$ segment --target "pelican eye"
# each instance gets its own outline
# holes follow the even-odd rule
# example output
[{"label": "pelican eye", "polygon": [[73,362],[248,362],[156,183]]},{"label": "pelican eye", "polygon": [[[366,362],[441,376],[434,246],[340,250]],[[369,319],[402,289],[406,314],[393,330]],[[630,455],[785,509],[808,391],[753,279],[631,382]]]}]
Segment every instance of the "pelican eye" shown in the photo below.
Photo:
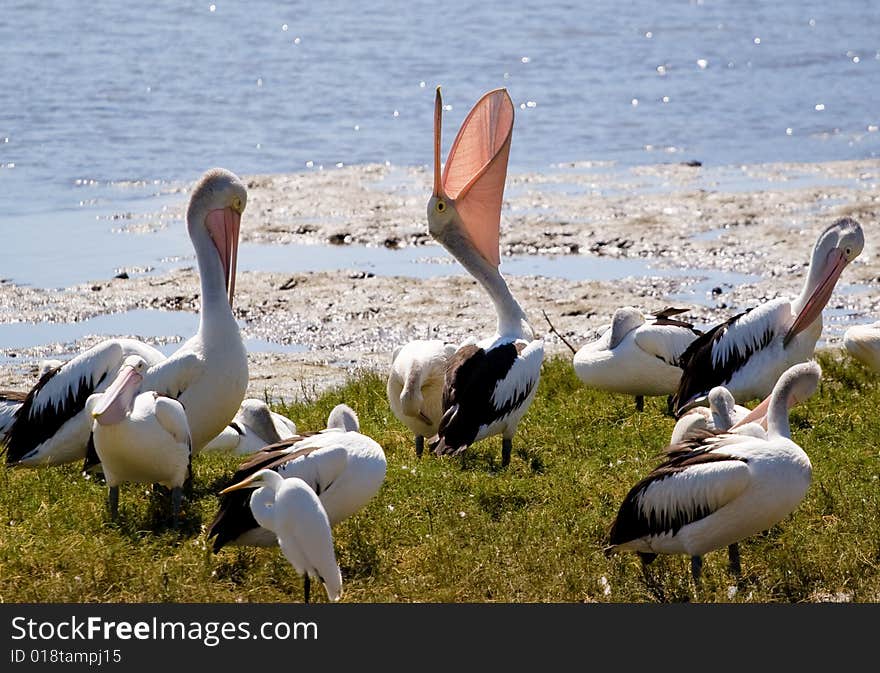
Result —
[{"label": "pelican eye", "polygon": [[436,212],[440,213],[444,212],[446,208],[446,205],[444,201],[438,201],[435,206]]},{"label": "pelican eye", "polygon": [[850,256],[852,252],[852,248],[848,247],[846,248],[845,249],[845,254],[848,258]]},{"label": "pelican eye", "polygon": [[234,197],[231,206],[236,212],[241,213],[243,210],[243,206],[240,197]]}]

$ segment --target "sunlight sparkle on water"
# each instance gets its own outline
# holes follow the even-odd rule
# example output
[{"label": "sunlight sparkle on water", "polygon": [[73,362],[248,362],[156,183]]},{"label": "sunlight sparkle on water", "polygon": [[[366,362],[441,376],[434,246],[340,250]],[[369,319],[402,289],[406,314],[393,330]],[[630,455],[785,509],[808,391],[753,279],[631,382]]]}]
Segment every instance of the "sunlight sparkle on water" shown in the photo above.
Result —
[{"label": "sunlight sparkle on water", "polygon": [[700,69],[706,69],[708,65],[708,61],[705,59],[697,59],[696,63]]},{"label": "sunlight sparkle on water", "polygon": [[823,103],[819,103],[815,105],[814,108],[817,111],[823,111],[825,110],[825,106]]}]

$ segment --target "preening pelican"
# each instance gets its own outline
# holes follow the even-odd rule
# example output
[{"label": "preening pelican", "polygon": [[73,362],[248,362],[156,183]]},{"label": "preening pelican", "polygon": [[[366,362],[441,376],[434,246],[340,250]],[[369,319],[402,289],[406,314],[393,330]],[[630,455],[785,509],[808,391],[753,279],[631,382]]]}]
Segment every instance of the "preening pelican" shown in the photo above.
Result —
[{"label": "preening pelican", "polygon": [[671,395],[675,392],[681,377],[679,361],[686,348],[702,333],[690,323],[673,318],[687,309],[666,308],[647,317],[636,307],[625,307],[615,310],[610,327],[596,340],[581,347],[574,356],[573,363],[576,374],[586,387],[635,396],[637,409],[642,410],[645,396]]},{"label": "preening pelican", "polygon": [[247,354],[232,309],[235,282],[239,227],[247,196],[245,187],[238,177],[222,168],[206,172],[192,191],[187,212],[188,232],[196,252],[201,284],[201,312],[198,332],[167,359],[157,350],[136,340],[118,339],[104,341],[44,375],[28,395],[9,433],[6,460],[9,465],[42,466],[64,463],[85,458],[90,441],[91,419],[85,410],[86,399],[93,393],[102,392],[117,375],[126,355],[139,355],[150,365],[144,376],[143,388],[179,400],[186,409],[194,456],[231,421],[244,397],[248,378]]},{"label": "preening pelican", "polygon": [[768,395],[781,373],[794,364],[810,359],[822,330],[822,312],[843,269],[862,252],[864,237],[861,226],[854,219],[844,218],[836,221],[821,233],[813,249],[809,271],[800,295],[792,303],[785,299],[772,300],[738,315],[716,326],[695,340],[681,357],[682,377],[673,401],[677,415],[687,405],[704,396],[716,385],[724,385],[740,403]]},{"label": "preening pelican", "polygon": [[763,408],[767,414],[767,438],[733,433],[709,434],[668,453],[666,460],[632,488],[625,498],[610,531],[610,545],[605,552],[634,551],[648,564],[658,554],[686,554],[692,557],[692,571],[695,581],[699,582],[703,554],[727,546],[771,527],[794,511],[807,492],[811,479],[811,464],[807,455],[791,438],[788,413],[791,406],[809,397],[817,388],[821,373],[818,363],[811,361],[792,366],[779,378]]},{"label": "preening pelican", "polygon": [[844,345],[849,353],[869,368],[876,372],[880,372],[880,321],[867,325],[858,325],[848,328],[844,335]]},{"label": "preening pelican", "polygon": [[740,405],[736,405],[732,394],[722,386],[717,386],[710,391],[707,399],[709,407],[696,406],[680,416],[675,425],[670,440],[670,446],[674,446],[707,431],[727,431],[736,423],[750,413],[750,409]]},{"label": "preening pelican", "polygon": [[[386,471],[386,458],[383,450],[375,441],[359,432],[357,417],[347,405],[337,405],[329,416],[327,430],[308,436],[298,436],[264,448],[239,466],[229,483],[238,483],[262,469],[271,469],[284,478],[297,477],[304,480],[320,498],[332,526],[350,516],[366,505],[376,494],[383,483]],[[275,536],[257,523],[250,510],[246,492],[225,493],[220,499],[219,509],[208,531],[208,538],[214,538],[213,549],[216,553],[225,545],[271,546],[276,543]]]},{"label": "preening pelican", "polygon": [[455,345],[447,344],[440,340],[415,340],[393,350],[392,363],[386,387],[390,407],[395,416],[415,434],[416,455],[421,456],[424,448],[424,438],[436,435],[443,412],[442,395],[447,362],[457,349]]},{"label": "preening pelican", "polygon": [[531,404],[537,389],[544,352],[543,340],[536,339],[524,312],[512,294],[498,269],[500,262],[499,241],[501,208],[514,119],[513,103],[505,89],[489,91],[477,102],[464,121],[452,145],[441,177],[440,164],[442,101],[438,86],[435,101],[434,154],[434,187],[427,209],[429,233],[487,290],[498,316],[496,333],[473,344],[462,346],[451,358],[446,371],[443,395],[443,416],[431,447],[438,455],[459,453],[478,440],[498,434],[502,434],[502,466],[509,464],[513,438],[520,421]]},{"label": "preening pelican", "polygon": [[140,392],[147,364],[139,355],[127,356],[116,378],[104,392],[91,395],[86,402],[86,410],[94,420],[92,430],[94,444],[109,489],[108,500],[111,519],[118,516],[119,485],[124,482],[159,484],[171,489],[173,523],[177,525],[180,513],[183,484],[190,474],[191,464],[191,443],[186,414],[180,402],[152,391]]},{"label": "preening pelican", "polygon": [[297,434],[295,423],[281,414],[271,411],[264,401],[253,398],[247,398],[242,401],[240,408],[229,425],[203,448],[201,452],[214,451],[224,451],[244,455],[251,454],[270,444],[274,444]]},{"label": "preening pelican", "polygon": [[304,602],[309,603],[310,576],[318,578],[324,585],[329,599],[334,602],[340,599],[342,587],[342,577],[336,561],[330,522],[322,502],[306,482],[296,477],[285,478],[270,469],[262,469],[240,482],[224,489],[221,494],[231,494],[243,489],[257,488],[250,494],[249,507],[254,517],[264,529],[271,531],[275,536],[283,554],[299,574],[304,576]]}]

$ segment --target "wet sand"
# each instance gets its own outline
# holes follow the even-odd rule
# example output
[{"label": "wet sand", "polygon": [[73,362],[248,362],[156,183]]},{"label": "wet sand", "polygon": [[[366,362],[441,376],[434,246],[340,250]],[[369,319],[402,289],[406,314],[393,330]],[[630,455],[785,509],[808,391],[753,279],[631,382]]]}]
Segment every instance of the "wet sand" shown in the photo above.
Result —
[{"label": "wet sand", "polygon": [[[866,247],[858,259],[846,269],[825,313],[824,344],[835,347],[848,324],[873,321],[880,313],[880,262],[876,237],[880,198],[880,161],[714,167],[667,164],[626,169],[587,163],[555,166],[542,173],[509,174],[502,220],[502,254],[567,255],[582,261],[588,277],[590,261],[598,257],[641,260],[664,273],[611,281],[558,279],[542,276],[512,276],[508,283],[551,352],[569,352],[556,336],[548,332],[542,309],[575,347],[593,338],[617,307],[630,304],[652,312],[670,304],[690,308],[689,318],[699,326],[711,325],[763,300],[799,293],[816,236],[839,216],[855,217],[865,229]],[[251,353],[251,395],[293,400],[337,384],[359,368],[386,370],[393,347],[408,340],[427,336],[455,341],[494,330],[494,316],[486,294],[467,276],[420,278],[384,277],[359,270],[303,273],[239,272],[234,310],[243,323],[243,335],[281,344],[298,344],[308,350],[294,353]],[[245,176],[250,198],[242,223],[242,241],[271,243],[361,245],[393,248],[425,245],[426,257],[447,256],[428,236],[424,208],[430,188],[427,169],[376,165],[325,170],[299,174]],[[193,259],[184,259],[171,271],[158,275],[130,268],[129,278],[106,278],[59,290],[0,283],[0,322],[68,322],[139,308],[197,311],[199,286]],[[24,388],[32,383],[37,359],[55,354],[64,359],[101,339],[97,335],[75,342],[1,351],[0,388]],[[179,192],[179,205],[153,213],[120,213],[119,236],[182,225],[187,189],[170,188]],[[707,280],[689,269],[753,274],[757,282],[739,285],[711,283],[687,304],[679,298]]]}]

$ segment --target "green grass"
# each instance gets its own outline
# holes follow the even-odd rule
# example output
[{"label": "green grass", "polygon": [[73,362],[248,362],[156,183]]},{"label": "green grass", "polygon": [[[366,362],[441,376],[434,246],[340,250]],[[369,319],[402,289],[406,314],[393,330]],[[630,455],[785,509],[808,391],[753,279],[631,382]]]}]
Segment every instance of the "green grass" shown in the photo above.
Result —
[{"label": "green grass", "polygon": [[[384,376],[365,371],[342,388],[281,409],[303,430],[322,428],[330,408],[343,400],[358,411],[363,431],[381,443],[389,460],[385,484],[369,506],[333,530],[346,602],[453,602],[712,601],[788,602],[846,600],[871,603],[880,600],[880,388],[877,377],[841,353],[822,353],[823,380],[816,396],[792,412],[793,439],[802,445],[814,463],[813,482],[804,501],[791,517],[741,545],[744,576],[738,583],[727,573],[724,550],[706,555],[703,584],[697,593],[691,583],[686,556],[659,557],[650,567],[650,587],[634,554],[604,557],[607,531],[627,490],[653,466],[674,425],[661,398],[648,399],[643,413],[635,412],[632,398],[587,390],[579,384],[567,358],[546,361],[537,398],[520,426],[510,467],[500,469],[500,437],[480,442],[460,458],[415,457],[411,434],[392,416],[385,399]],[[217,507],[216,494],[241,459],[217,454],[198,456],[194,462],[194,490],[179,532],[167,527],[168,503],[142,484],[122,487],[119,522],[107,522],[104,485],[81,477],[76,466],[39,470],[0,470],[0,600],[7,602],[272,602],[301,601],[303,583],[277,549],[227,548],[214,556],[203,534]],[[327,600],[322,588],[312,592],[316,600]]]}]

